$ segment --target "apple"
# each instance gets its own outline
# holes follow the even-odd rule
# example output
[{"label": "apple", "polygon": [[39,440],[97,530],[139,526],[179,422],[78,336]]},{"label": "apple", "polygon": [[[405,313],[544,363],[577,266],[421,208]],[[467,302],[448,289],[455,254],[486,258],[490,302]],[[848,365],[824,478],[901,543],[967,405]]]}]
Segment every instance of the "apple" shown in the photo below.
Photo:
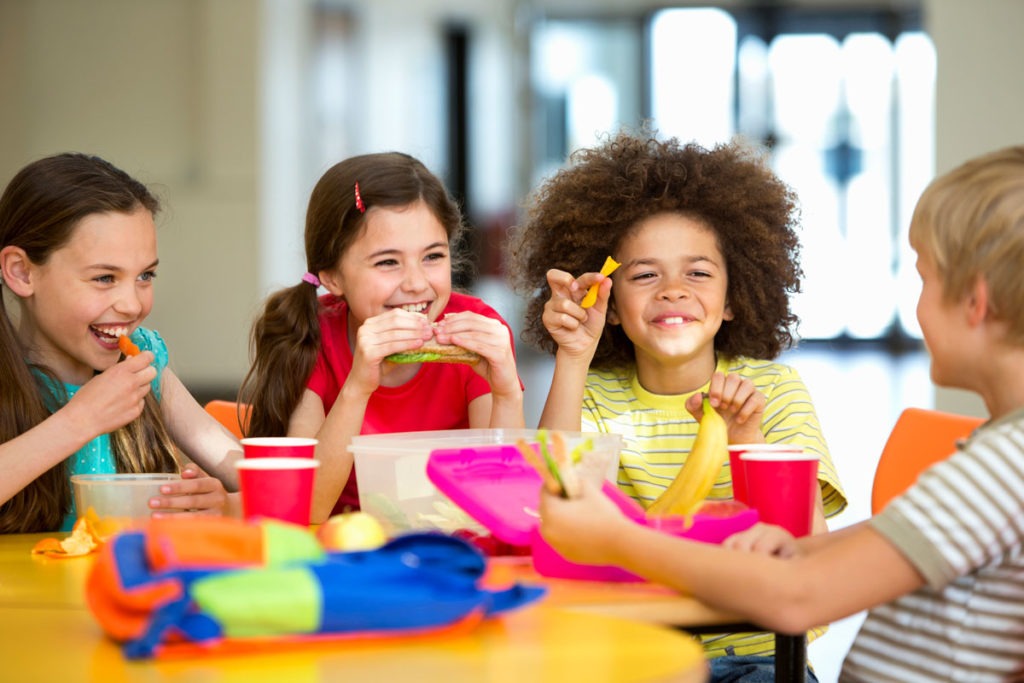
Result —
[{"label": "apple", "polygon": [[324,522],[317,531],[317,538],[325,549],[329,551],[347,551],[370,550],[380,547],[388,540],[383,528],[376,518],[365,512],[359,511],[334,515]]}]

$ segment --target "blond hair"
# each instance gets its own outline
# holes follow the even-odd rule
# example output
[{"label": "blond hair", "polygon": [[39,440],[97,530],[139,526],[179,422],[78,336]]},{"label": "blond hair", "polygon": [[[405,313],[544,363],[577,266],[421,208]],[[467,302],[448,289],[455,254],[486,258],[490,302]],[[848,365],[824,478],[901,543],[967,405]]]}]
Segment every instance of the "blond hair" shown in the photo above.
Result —
[{"label": "blond hair", "polygon": [[1019,274],[1024,261],[1024,146],[1012,146],[974,158],[936,179],[925,189],[915,209],[909,231],[910,242],[916,251],[926,253],[933,258],[942,282],[944,300],[951,302],[963,300],[979,277],[983,277],[989,288],[989,311],[994,318],[1006,323],[1009,342],[1024,346],[1024,278]]}]

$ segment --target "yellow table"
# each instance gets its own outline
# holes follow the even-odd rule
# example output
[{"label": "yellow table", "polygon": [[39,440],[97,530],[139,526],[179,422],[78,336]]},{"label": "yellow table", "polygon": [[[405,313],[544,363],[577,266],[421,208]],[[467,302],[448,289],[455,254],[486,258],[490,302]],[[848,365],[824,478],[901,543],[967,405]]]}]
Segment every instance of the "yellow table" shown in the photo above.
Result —
[{"label": "yellow table", "polygon": [[[663,586],[647,583],[608,583],[546,578],[536,573],[529,558],[511,557],[492,559],[484,582],[493,587],[499,587],[516,582],[531,583],[541,582],[550,589],[546,600],[549,605],[596,615],[613,616],[684,629],[692,633],[712,633],[758,631],[765,630],[741,617],[714,609],[692,597],[679,594]],[[807,661],[805,636],[775,633],[775,682],[780,683],[801,683],[806,680]]]},{"label": "yellow table", "polygon": [[104,681],[232,683],[275,681],[302,683],[309,681],[425,681],[502,683],[506,681],[675,681],[697,683],[706,680],[706,667],[700,646],[686,634],[649,623],[569,610],[546,600],[484,623],[467,633],[434,635],[407,639],[338,642],[276,649],[255,655],[221,655],[190,659],[135,662],[124,660],[118,646],[106,638],[83,603],[83,585],[92,557],[58,560],[30,556],[30,549],[43,535],[0,536],[0,679],[15,681]]}]

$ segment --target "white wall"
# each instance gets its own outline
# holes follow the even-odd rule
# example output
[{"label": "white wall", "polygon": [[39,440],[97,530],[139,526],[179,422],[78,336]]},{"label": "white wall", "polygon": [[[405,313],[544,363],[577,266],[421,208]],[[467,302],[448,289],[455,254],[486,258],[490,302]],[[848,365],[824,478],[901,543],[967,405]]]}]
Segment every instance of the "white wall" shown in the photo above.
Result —
[{"label": "white wall", "polygon": [[158,220],[160,265],[155,308],[149,323],[168,339],[174,366],[187,381],[203,384],[236,383],[246,366],[246,332],[257,297],[258,247],[255,230],[259,220],[258,187],[257,84],[259,5],[243,0],[213,0],[141,2],[130,0],[18,0],[0,3],[0,180],[3,184],[23,165],[41,156],[64,151],[81,151],[101,155],[151,186],[164,201],[165,211]]},{"label": "white wall", "polygon": [[[958,0],[925,0],[925,27],[934,40],[937,50],[936,127],[936,173],[943,173],[972,157],[1007,145],[1024,143],[1024,78],[1020,75],[1024,61],[1024,3],[1019,0],[984,0],[973,2]],[[938,388],[936,392],[936,407],[947,411],[984,416],[988,414],[979,398],[964,391]]]}]

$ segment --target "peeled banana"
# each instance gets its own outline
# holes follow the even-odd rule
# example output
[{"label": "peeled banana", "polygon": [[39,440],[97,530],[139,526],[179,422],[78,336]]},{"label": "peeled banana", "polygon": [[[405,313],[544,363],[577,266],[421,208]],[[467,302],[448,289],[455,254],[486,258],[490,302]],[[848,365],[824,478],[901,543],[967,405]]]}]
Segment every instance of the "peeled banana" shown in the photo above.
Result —
[{"label": "peeled banana", "polygon": [[703,399],[703,413],[693,447],[685,463],[671,484],[651,505],[647,511],[648,516],[662,515],[672,515],[689,516],[696,512],[710,492],[721,469],[728,456],[728,431],[726,422],[711,406],[706,394]]}]

